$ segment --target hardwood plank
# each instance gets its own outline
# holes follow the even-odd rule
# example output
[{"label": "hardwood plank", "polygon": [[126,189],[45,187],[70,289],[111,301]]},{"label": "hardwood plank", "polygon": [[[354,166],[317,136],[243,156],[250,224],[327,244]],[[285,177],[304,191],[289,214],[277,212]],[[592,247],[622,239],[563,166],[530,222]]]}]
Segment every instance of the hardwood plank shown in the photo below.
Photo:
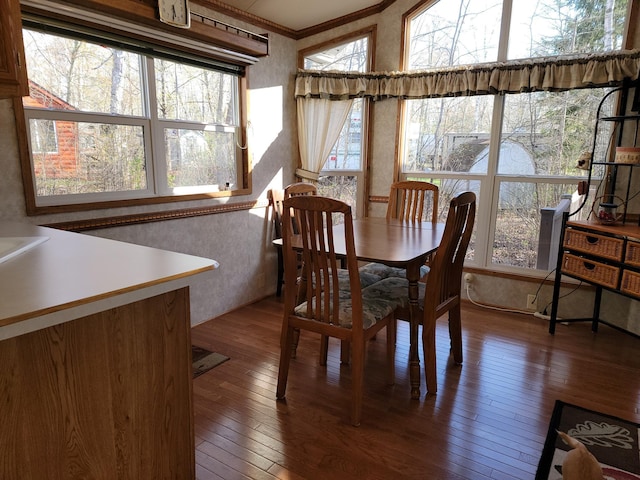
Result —
[{"label": "hardwood plank", "polygon": [[230,360],[194,380],[197,480],[213,478],[348,479],[428,478],[472,480],[533,479],[556,398],[634,421],[640,421],[640,356],[635,352],[640,344],[638,339],[603,325],[594,335],[587,324],[558,325],[555,337],[548,333],[548,323],[531,316],[484,310],[468,304],[463,306],[463,333],[465,364],[459,367],[450,361],[447,321],[440,318],[437,328],[438,394],[410,400],[408,361],[408,323],[399,321],[396,363],[396,385],[388,386],[385,381],[385,340],[383,335],[368,345],[362,425],[356,429],[349,424],[350,369],[340,363],[339,343],[330,342],[327,368],[318,366],[319,338],[303,333],[296,359],[292,361],[286,402],[275,401],[282,303],[274,296],[192,328],[193,343],[229,356]]}]

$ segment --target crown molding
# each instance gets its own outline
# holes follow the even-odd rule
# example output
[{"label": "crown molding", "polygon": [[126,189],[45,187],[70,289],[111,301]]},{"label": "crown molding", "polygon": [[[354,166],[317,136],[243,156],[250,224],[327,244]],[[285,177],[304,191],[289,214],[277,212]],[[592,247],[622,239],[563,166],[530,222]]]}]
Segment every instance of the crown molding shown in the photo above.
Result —
[{"label": "crown molding", "polygon": [[297,40],[311,36],[367,17],[376,14],[380,13],[393,4],[397,0],[384,0],[378,4],[310,27],[304,29],[296,30],[280,25],[276,23],[229,5],[219,0],[192,0],[192,3],[202,6],[231,17],[251,24],[255,26],[267,29],[272,32]]}]

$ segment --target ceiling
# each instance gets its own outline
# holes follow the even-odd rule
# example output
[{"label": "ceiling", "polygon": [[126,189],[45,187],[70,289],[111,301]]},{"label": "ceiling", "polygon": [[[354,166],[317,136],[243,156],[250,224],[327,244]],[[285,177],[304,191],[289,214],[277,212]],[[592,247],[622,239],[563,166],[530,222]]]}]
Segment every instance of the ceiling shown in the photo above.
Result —
[{"label": "ceiling", "polygon": [[288,30],[297,32],[307,30],[320,24],[353,14],[361,10],[380,5],[385,2],[381,0],[223,0],[221,2],[233,8],[278,25]]}]

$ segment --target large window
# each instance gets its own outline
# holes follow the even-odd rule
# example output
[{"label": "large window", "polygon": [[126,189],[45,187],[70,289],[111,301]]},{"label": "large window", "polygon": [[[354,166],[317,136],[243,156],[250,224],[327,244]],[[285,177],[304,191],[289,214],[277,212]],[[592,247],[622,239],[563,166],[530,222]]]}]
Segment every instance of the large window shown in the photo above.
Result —
[{"label": "large window", "polygon": [[[354,99],[345,124],[320,173],[318,188],[320,194],[339,199],[351,205],[356,216],[363,214],[364,194],[364,162],[367,143],[368,103],[363,99]],[[371,30],[339,43],[314,47],[302,52],[305,69],[365,72],[371,69],[369,46],[373,40]]]},{"label": "large window", "polygon": [[165,198],[173,199],[244,188],[244,176],[239,94],[241,78],[238,74],[192,62],[188,64],[125,50],[108,43],[95,43],[79,36],[41,31],[35,26],[28,26],[23,31],[31,95],[23,100],[30,145],[31,163],[36,206],[74,205],[117,200]]},{"label": "large window", "polygon": [[[558,206],[563,195],[574,195],[578,182],[586,176],[586,171],[575,168],[581,153],[591,149],[595,115],[598,104],[606,92],[602,89],[586,89],[564,92],[541,92],[494,96],[477,96],[404,101],[404,137],[402,141],[402,175],[406,178],[423,178],[441,185],[441,217],[451,195],[461,190],[474,190],[478,196],[478,214],[470,260],[475,265],[503,269],[536,268],[541,208]],[[627,1],[584,0],[521,2],[510,0],[442,0],[436,3],[430,1],[406,19],[408,47],[405,53],[405,70],[443,67],[572,53],[600,52],[621,48]],[[594,171],[595,179],[602,175],[603,171]],[[606,107],[613,112],[613,103]]]}]

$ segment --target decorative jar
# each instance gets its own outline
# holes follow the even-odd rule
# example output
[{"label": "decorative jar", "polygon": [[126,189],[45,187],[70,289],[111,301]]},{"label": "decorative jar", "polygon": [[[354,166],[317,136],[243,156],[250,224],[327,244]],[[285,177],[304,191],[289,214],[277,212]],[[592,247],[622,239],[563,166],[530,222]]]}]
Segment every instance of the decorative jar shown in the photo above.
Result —
[{"label": "decorative jar", "polygon": [[602,224],[613,224],[617,223],[618,219],[617,208],[619,206],[613,203],[602,202],[599,205],[597,213],[597,220]]}]

